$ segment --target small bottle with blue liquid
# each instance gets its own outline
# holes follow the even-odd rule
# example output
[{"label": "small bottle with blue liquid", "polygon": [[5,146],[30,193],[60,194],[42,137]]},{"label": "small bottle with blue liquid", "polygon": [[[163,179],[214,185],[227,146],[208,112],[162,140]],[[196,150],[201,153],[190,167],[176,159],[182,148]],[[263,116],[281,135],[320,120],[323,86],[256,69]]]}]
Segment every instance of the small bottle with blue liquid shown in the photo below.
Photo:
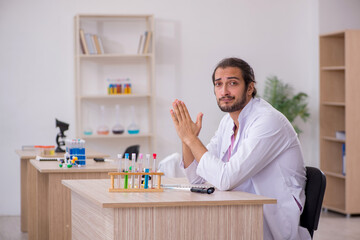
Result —
[{"label": "small bottle with blue liquid", "polygon": [[137,123],[136,125],[135,116],[135,110],[134,106],[131,106],[131,122],[127,129],[128,133],[131,134],[138,134],[140,132],[140,128],[139,127]]}]

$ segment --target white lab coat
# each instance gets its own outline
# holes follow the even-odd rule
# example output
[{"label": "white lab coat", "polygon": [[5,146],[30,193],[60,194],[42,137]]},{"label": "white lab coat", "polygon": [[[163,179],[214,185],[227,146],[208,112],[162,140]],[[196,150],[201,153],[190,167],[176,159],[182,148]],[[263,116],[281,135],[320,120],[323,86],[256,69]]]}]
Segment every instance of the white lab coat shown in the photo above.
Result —
[{"label": "white lab coat", "polygon": [[303,209],[305,198],[304,192],[306,179],[306,173],[299,141],[296,133],[287,119],[263,99],[254,98],[244,107],[239,116],[239,127],[231,155],[230,161],[228,161],[228,149],[231,143],[231,139],[234,124],[229,114],[224,116],[215,135],[207,146],[208,151],[202,157],[199,163],[195,161],[184,170],[191,183],[200,183],[207,181],[220,190],[236,190],[250,192],[277,199],[277,204],[264,204],[264,239],[268,240],[305,239],[311,239],[307,229],[299,226],[299,220],[301,212],[294,198],[300,203]]}]

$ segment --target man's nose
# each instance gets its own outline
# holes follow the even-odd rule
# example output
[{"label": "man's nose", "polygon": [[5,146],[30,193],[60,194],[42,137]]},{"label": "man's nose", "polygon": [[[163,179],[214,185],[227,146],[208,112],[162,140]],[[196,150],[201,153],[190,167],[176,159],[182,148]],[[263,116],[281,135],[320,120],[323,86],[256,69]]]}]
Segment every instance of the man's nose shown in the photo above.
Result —
[{"label": "man's nose", "polygon": [[228,84],[224,84],[222,87],[221,92],[223,96],[228,95],[230,94],[229,89],[227,85]]}]

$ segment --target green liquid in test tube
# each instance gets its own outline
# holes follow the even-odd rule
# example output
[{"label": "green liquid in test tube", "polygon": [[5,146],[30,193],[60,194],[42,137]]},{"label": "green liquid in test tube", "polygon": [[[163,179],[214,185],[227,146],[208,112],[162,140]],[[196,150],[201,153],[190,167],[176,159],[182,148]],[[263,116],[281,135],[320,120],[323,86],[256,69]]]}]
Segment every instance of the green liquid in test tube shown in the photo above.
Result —
[{"label": "green liquid in test tube", "polygon": [[[128,168],[129,154],[127,153],[125,153],[125,173],[128,173]],[[124,189],[128,189],[128,175],[125,175],[124,180]]]}]

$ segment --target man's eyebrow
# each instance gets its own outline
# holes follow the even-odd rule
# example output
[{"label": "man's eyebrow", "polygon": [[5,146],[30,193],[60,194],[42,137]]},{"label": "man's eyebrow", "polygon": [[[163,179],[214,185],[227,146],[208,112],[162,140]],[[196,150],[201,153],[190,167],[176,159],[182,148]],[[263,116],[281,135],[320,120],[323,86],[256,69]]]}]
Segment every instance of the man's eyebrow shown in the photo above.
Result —
[{"label": "man's eyebrow", "polygon": [[[234,77],[227,77],[228,80],[234,79],[239,80],[241,80],[237,77],[233,76]],[[218,81],[222,79],[220,78],[218,78],[213,81]]]}]

